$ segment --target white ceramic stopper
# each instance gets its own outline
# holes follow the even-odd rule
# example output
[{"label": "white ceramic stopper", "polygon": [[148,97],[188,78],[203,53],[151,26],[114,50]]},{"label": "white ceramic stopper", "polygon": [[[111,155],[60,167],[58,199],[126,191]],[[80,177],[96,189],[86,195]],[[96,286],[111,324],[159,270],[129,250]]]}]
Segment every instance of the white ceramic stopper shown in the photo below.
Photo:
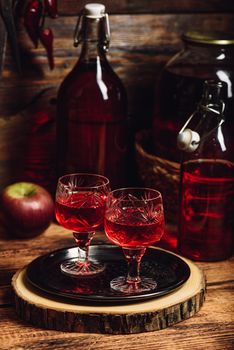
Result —
[{"label": "white ceramic stopper", "polygon": [[179,133],[177,137],[177,144],[178,148],[187,152],[193,152],[198,148],[200,140],[200,137],[198,133],[188,128],[181,132]]},{"label": "white ceramic stopper", "polygon": [[103,17],[103,16],[105,12],[105,6],[103,4],[97,3],[89,3],[84,6],[85,11],[85,16],[91,18],[99,18]]}]

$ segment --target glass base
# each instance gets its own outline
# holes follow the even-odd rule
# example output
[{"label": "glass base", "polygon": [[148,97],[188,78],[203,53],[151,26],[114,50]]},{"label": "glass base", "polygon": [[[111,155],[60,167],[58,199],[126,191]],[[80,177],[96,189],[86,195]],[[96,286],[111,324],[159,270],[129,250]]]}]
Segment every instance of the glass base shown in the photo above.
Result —
[{"label": "glass base", "polygon": [[63,262],[60,266],[61,272],[71,277],[90,277],[103,272],[105,269],[105,264],[100,263],[94,260],[86,262],[80,262],[79,260],[75,259],[71,259]]},{"label": "glass base", "polygon": [[126,277],[122,276],[121,276],[114,279],[110,282],[111,289],[115,291],[127,294],[135,294],[149,291],[153,290],[157,287],[157,283],[153,279],[145,277],[141,277],[141,278],[140,282],[136,283],[137,282],[129,283],[126,281]]}]

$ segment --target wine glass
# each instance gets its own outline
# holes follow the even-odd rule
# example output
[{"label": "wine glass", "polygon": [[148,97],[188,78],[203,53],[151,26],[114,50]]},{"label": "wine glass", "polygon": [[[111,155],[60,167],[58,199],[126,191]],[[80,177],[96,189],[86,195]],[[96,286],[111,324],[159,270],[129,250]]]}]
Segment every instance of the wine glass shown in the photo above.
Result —
[{"label": "wine glass", "polygon": [[78,259],[69,259],[64,261],[60,266],[62,272],[70,276],[76,277],[83,276],[90,276],[101,272],[106,268],[103,264],[94,260],[89,260],[88,251],[89,253],[89,247],[96,230],[102,229],[103,225],[106,197],[110,190],[109,181],[106,177],[95,174],[78,173],[74,174],[68,174],[61,177],[58,181],[56,193],[55,211],[57,222],[64,227],[73,231],[73,235],[78,248]]},{"label": "wine glass", "polygon": [[141,259],[145,252],[147,247],[154,243],[159,241],[163,234],[164,230],[164,213],[161,193],[153,189],[147,188],[124,188],[111,191],[107,198],[104,225],[105,231],[108,238],[115,244],[121,246],[128,264],[128,271],[127,276],[121,276],[112,280],[110,284],[112,289],[115,291],[127,294],[132,294],[150,291],[156,289],[157,283],[152,279],[139,275]]}]

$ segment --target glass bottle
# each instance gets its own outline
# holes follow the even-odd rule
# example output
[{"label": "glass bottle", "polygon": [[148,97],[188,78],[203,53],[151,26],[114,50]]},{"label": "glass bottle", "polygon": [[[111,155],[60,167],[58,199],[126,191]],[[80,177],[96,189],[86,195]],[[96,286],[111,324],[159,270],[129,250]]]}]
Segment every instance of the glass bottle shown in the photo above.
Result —
[{"label": "glass bottle", "polygon": [[[204,81],[212,79],[226,82],[228,86],[228,98],[226,102],[226,109],[225,113],[227,119],[233,119],[234,99],[234,34],[222,32],[210,32],[190,31],[182,35],[183,48],[177,54],[171,58],[162,71],[157,82],[155,96],[153,120],[153,133],[154,153],[158,156],[173,161],[180,162],[180,155],[176,146],[176,138],[182,124],[185,123],[186,117],[194,111],[202,95]],[[234,133],[234,122],[231,126]]]},{"label": "glass bottle", "polygon": [[[152,151],[159,160],[157,164],[155,160],[154,175],[157,180],[157,189],[164,194],[166,190],[166,196],[164,195],[164,205],[166,213],[166,221],[172,225],[172,229],[164,235],[163,240],[166,248],[174,249],[177,244],[177,233],[173,226],[177,226],[179,211],[179,180],[178,171],[180,167],[180,153],[177,148],[176,143],[177,134],[189,115],[195,110],[202,96],[204,81],[213,79],[226,82],[228,87],[225,111],[225,128],[234,135],[234,124],[233,120],[234,100],[234,33],[203,31],[190,31],[182,34],[182,47],[180,51],[170,59],[161,72],[157,79],[154,102],[154,107],[152,129]],[[169,164],[169,166],[163,168],[164,174],[167,176],[162,176],[161,164]],[[234,161],[234,151],[231,159]]]},{"label": "glass bottle", "polygon": [[57,143],[57,175],[61,177],[64,173],[85,172],[102,174],[109,178],[112,187],[125,186],[126,176],[127,136],[126,129],[127,99],[125,90],[120,80],[111,67],[106,57],[106,52],[109,45],[109,27],[108,16],[105,12],[105,6],[101,4],[87,4],[78,20],[75,36],[74,46],[81,44],[81,51],[80,56],[75,66],[62,83],[58,93]]},{"label": "glass bottle", "polygon": [[178,244],[178,249],[180,253],[194,260],[203,261],[213,261],[226,259],[232,255],[233,251],[234,223],[234,164],[231,160],[233,156],[233,135],[226,120],[225,97],[228,86],[224,82],[206,81],[204,84],[204,90],[202,98],[196,110],[189,119],[178,135],[178,145],[184,152],[181,166],[180,213],[180,218]]}]

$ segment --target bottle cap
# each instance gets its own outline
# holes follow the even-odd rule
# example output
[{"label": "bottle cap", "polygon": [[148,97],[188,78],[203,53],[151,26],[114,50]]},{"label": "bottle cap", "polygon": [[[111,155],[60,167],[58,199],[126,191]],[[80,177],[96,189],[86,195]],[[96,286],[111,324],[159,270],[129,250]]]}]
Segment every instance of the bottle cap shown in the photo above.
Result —
[{"label": "bottle cap", "polygon": [[105,12],[105,6],[103,4],[97,3],[89,3],[85,5],[84,10],[85,16],[91,18],[100,18],[104,16]]},{"label": "bottle cap", "polygon": [[182,35],[182,39],[186,42],[193,43],[191,44],[213,45],[230,46],[234,45],[234,32],[227,32],[209,31],[203,32],[205,31],[190,31],[188,32],[187,32]]}]

